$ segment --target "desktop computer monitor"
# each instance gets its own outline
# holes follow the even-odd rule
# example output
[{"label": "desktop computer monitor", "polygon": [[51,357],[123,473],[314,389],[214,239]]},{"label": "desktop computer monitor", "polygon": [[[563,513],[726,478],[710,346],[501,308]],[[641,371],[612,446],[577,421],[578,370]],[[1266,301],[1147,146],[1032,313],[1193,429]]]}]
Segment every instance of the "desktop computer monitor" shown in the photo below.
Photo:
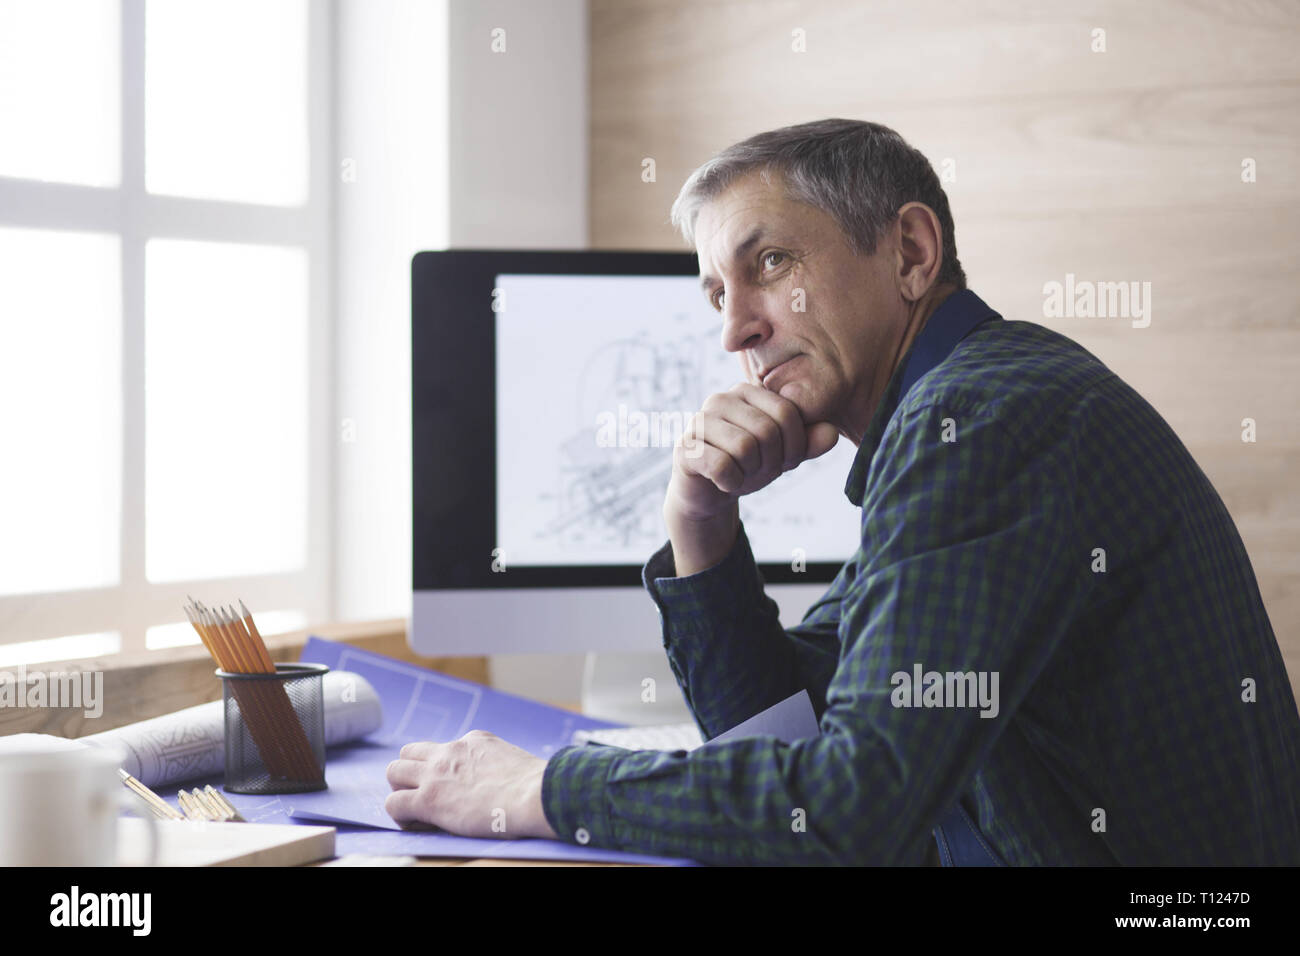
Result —
[{"label": "desktop computer monitor", "polygon": [[[743,379],[737,357],[721,347],[721,320],[699,288],[696,255],[688,253],[569,251],[446,251],[418,253],[412,263],[413,520],[413,593],[410,646],[429,655],[558,652],[662,652],[661,621],[640,580],[640,567],[666,539],[661,512],[676,440],[706,397]],[[843,492],[856,448],[843,438],[831,453],[804,464],[741,502],[742,520],[765,580],[787,626],[797,622],[857,547],[860,517]]]}]

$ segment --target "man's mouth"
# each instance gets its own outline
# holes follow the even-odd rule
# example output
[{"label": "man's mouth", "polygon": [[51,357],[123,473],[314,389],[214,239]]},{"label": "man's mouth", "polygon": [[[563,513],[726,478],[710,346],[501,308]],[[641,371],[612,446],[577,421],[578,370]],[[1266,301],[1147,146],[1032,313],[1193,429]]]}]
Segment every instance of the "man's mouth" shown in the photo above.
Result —
[{"label": "man's mouth", "polygon": [[782,361],[763,374],[761,381],[762,387],[771,390],[771,383],[776,375],[798,356],[796,355]]}]

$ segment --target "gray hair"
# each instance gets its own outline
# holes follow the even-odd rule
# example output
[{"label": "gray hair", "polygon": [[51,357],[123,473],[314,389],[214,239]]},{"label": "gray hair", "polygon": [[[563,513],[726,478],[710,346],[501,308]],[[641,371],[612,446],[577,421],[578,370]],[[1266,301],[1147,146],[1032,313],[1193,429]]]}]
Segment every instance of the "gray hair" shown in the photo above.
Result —
[{"label": "gray hair", "polygon": [[696,169],[687,179],[673,205],[670,218],[688,244],[694,244],[694,229],[701,207],[721,194],[742,176],[757,170],[769,184],[772,171],[782,175],[788,197],[824,211],[840,225],[857,255],[872,255],[880,238],[906,202],[922,202],[935,213],[941,226],[943,259],[937,282],[966,287],[966,278],[956,253],[954,227],[947,197],[929,161],[891,128],[870,122],[841,119],[826,119],[760,133],[729,147]]}]

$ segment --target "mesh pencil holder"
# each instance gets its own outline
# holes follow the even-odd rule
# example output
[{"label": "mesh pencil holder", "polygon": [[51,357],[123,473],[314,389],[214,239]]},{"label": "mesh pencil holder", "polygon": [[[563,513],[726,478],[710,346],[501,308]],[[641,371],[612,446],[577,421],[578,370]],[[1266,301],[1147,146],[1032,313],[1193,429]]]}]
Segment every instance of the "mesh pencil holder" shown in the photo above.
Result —
[{"label": "mesh pencil holder", "polygon": [[323,678],[329,668],[323,664],[276,664],[276,673],[234,673],[219,669],[215,673],[223,680],[225,755],[224,788],[230,792],[249,794],[297,793],[326,789]]}]

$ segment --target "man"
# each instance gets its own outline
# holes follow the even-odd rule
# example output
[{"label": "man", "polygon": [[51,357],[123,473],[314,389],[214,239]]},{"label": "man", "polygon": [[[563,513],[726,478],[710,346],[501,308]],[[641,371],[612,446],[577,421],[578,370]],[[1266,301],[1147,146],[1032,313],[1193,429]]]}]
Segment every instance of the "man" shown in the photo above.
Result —
[{"label": "man", "polygon": [[[1035,324],[1005,321],[965,286],[946,197],[929,163],[892,131],[871,123],[829,120],[764,133],[728,149],[689,177],[672,216],[697,249],[704,292],[723,318],[723,347],[739,355],[746,382],[708,399],[695,419],[694,442],[677,447],[664,512],[670,541],[648,562],[642,576],[663,617],[665,649],[702,732],[711,737],[804,687],[813,699],[822,734],[790,744],[756,737],[689,753],[630,752],[604,747],[564,748],[546,763],[487,733],[448,743],[410,744],[390,769],[390,814],[474,835],[492,835],[491,807],[506,809],[508,836],[536,835],[717,863],[922,863],[937,854],[947,863],[1076,864],[1300,863],[1300,717],[1246,552],[1217,493],[1165,422],[1143,399],[1078,344]],[[736,503],[844,437],[859,448],[845,490],[861,511],[861,546],[800,624],[783,630],[757,572]]]}]

